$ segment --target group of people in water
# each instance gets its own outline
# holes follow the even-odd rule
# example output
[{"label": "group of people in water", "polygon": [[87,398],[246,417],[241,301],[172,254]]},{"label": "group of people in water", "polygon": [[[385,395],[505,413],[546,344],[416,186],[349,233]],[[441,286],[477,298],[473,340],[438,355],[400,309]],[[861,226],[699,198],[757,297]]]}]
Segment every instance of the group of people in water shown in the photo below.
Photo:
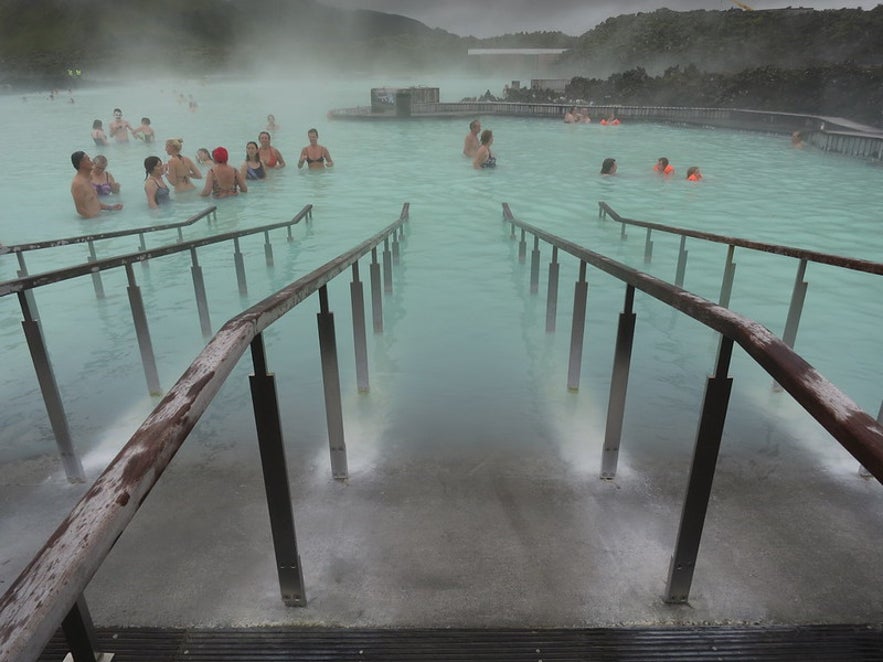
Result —
[{"label": "group of people in water", "polygon": [[[667,178],[673,177],[675,173],[675,169],[667,157],[660,157],[654,165],[652,169],[657,175]],[[611,158],[607,158],[603,160],[600,172],[601,175],[615,175],[617,171],[617,163],[615,159]],[[698,182],[703,179],[702,175],[698,166],[690,166],[686,172],[686,181]]]},{"label": "group of people in water", "polygon": [[[220,145],[210,152],[207,148],[199,148],[195,162],[183,154],[183,139],[173,138],[165,141],[166,161],[158,156],[149,156],[144,160],[145,178],[143,187],[149,208],[157,208],[171,199],[171,192],[183,193],[197,189],[194,180],[205,180],[199,195],[223,198],[248,192],[248,181],[265,179],[269,170],[285,168],[286,162],[280,151],[272,145],[269,130],[278,128],[274,115],[268,115],[268,130],[261,131],[257,140],[246,143],[244,160],[238,168],[229,165],[229,151]],[[120,192],[121,186],[107,170],[107,158],[100,154],[93,160],[83,151],[76,151],[71,156],[71,162],[77,172],[71,184],[71,192],[77,213],[84,218],[94,218],[102,212],[122,209],[122,204],[106,202],[107,197]],[[130,135],[148,142],[154,142],[155,136],[149,118],[143,118],[141,126],[134,129],[123,117],[120,109],[114,109],[114,119],[109,126],[110,136],[116,143],[127,143]],[[335,165],[326,147],[318,143],[318,131],[312,127],[307,133],[309,144],[302,149],[296,166],[301,169],[305,164],[310,170],[324,169]],[[93,123],[92,136],[96,146],[108,145],[108,138],[99,119]],[[207,168],[205,176],[199,167]]]}]

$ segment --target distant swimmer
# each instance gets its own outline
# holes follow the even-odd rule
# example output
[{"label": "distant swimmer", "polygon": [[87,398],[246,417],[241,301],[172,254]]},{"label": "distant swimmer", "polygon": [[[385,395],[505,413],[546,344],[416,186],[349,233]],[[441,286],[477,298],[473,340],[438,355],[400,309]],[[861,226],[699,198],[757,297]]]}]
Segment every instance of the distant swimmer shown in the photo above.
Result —
[{"label": "distant swimmer", "polygon": [[580,118],[578,113],[575,107],[571,107],[564,115],[564,123],[578,123]]},{"label": "distant swimmer", "polygon": [[605,158],[602,163],[600,174],[605,175],[614,175],[617,170],[617,165],[615,159],[611,158]]},{"label": "distant swimmer", "polygon": [[486,129],[481,133],[480,142],[480,146],[473,160],[473,165],[474,169],[491,168],[496,168],[496,159],[492,154],[490,149],[493,142],[493,134],[491,130]]},{"label": "distant swimmer", "polygon": [[108,144],[107,137],[103,129],[103,122],[99,119],[94,119],[92,127],[91,136],[96,146],[104,146]]},{"label": "distant swimmer", "polygon": [[200,194],[204,197],[210,195],[215,198],[222,198],[234,196],[248,191],[248,187],[239,170],[228,165],[228,151],[223,147],[219,146],[212,151],[212,157],[216,165],[208,171],[204,187]]},{"label": "distant swimmer", "polygon": [[464,142],[463,155],[473,159],[480,146],[479,135],[481,131],[481,124],[479,120],[475,119],[470,122],[469,127],[469,131],[466,136]]},{"label": "distant swimmer", "polygon": [[91,184],[99,197],[109,196],[120,191],[120,184],[116,182],[111,173],[106,170],[108,162],[104,155],[97,155],[93,161],[93,168],[90,177]]},{"label": "distant swimmer", "polygon": [[136,128],[132,131],[133,136],[142,140],[146,143],[153,143],[155,139],[155,132],[151,125],[151,120],[147,117],[142,117],[140,126]]},{"label": "distant swimmer", "polygon": [[260,159],[266,168],[281,168],[285,167],[286,163],[279,150],[271,145],[271,137],[268,131],[262,131],[259,135],[259,151]]},{"label": "distant swimmer", "polygon": [[797,149],[802,149],[805,145],[801,131],[794,131],[791,136],[791,146]]},{"label": "distant swimmer", "polygon": [[203,179],[202,172],[196,167],[192,160],[181,154],[183,143],[181,138],[165,140],[165,150],[169,157],[166,167],[166,177],[176,192],[185,192],[196,188],[191,179]]},{"label": "distant swimmer", "polygon": [[279,126],[276,122],[275,116],[272,114],[267,114],[267,120],[266,131],[275,131],[279,130]]},{"label": "distant swimmer", "polygon": [[257,180],[266,178],[266,172],[259,157],[257,143],[253,141],[249,141],[246,145],[246,158],[240,168],[240,174],[243,179],[250,180]]},{"label": "distant swimmer", "polygon": [[654,171],[661,176],[669,176],[673,175],[675,171],[674,167],[670,163],[668,157],[660,157],[657,162],[653,167]]},{"label": "distant swimmer", "polygon": [[307,132],[309,144],[302,149],[298,162],[297,167],[300,168],[306,163],[309,169],[323,169],[334,165],[333,161],[326,147],[318,144],[318,132],[315,128],[311,128]]},{"label": "distant swimmer", "polygon": [[161,158],[157,156],[149,156],[144,161],[144,167],[146,174],[144,189],[147,198],[148,206],[153,209],[170,201],[170,190],[163,180],[164,166]]},{"label": "distant swimmer", "polygon": [[115,108],[112,113],[114,118],[109,125],[109,131],[110,137],[114,139],[117,143],[127,143],[129,140],[129,133],[134,131],[128,121],[123,119],[121,109]]},{"label": "distant swimmer", "polygon": [[100,201],[90,179],[93,167],[93,163],[89,156],[83,151],[76,151],[71,154],[71,162],[77,173],[74,177],[71,184],[71,192],[77,213],[84,218],[93,218],[98,216],[101,211],[119,210],[123,208],[123,204],[105,204]]},{"label": "distant swimmer", "polygon": [[614,113],[610,113],[607,118],[603,118],[599,121],[601,125],[610,126],[617,126],[621,124],[620,120],[616,118]]},{"label": "distant swimmer", "polygon": [[692,166],[687,169],[686,174],[686,180],[691,181],[697,182],[702,180],[702,175],[698,166]]}]

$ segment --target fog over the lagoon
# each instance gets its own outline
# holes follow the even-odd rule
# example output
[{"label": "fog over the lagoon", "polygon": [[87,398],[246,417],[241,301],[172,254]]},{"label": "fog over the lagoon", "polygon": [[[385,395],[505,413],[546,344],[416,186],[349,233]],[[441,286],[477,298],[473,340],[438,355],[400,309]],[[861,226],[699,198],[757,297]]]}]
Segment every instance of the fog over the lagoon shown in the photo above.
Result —
[{"label": "fog over the lagoon", "polygon": [[[350,9],[367,9],[403,15],[417,20],[432,28],[440,28],[460,36],[490,37],[508,33],[542,31],[560,31],[576,37],[612,16],[642,12],[651,12],[664,7],[675,11],[736,9],[736,5],[729,0],[644,0],[624,2],[616,0],[486,0],[320,0],[323,4]],[[745,0],[742,2],[757,10],[799,7],[816,9],[859,8],[861,3],[832,0],[783,2],[756,0]],[[866,3],[866,9],[875,6],[876,2]]]}]

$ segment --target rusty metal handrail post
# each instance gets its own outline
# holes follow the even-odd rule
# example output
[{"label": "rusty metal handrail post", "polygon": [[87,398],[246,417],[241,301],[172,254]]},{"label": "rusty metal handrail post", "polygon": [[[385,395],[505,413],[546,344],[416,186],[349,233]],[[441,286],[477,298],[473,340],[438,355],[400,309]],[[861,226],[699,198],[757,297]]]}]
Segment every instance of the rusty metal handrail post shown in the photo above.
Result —
[{"label": "rusty metal handrail post", "polygon": [[340,382],[333,313],[330,312],[328,303],[327,284],[319,288],[320,311],[317,316],[327,424],[330,450],[332,474],[335,479],[346,479],[348,474],[346,450],[344,434]]},{"label": "rusty metal handrail post", "polygon": [[807,265],[807,259],[801,259],[799,263],[784,331],[782,335],[782,339],[789,347],[793,348],[796,338],[798,328],[806,295],[808,284],[804,279]]},{"label": "rusty metal handrail post", "polygon": [[631,285],[627,285],[623,310],[619,318],[610,389],[600,478],[605,479],[613,479],[616,474],[621,439],[632,350],[636,319],[636,315],[633,310],[635,288]]},{"label": "rusty metal handrail post", "polygon": [[579,386],[585,326],[586,307],[588,288],[586,277],[587,266],[585,260],[580,260],[579,279],[575,284],[571,340],[569,359],[567,388],[572,391],[578,390]]},{"label": "rusty metal handrail post", "polygon": [[82,593],[61,623],[62,628],[70,650],[70,654],[74,662],[111,662],[113,654],[102,653],[96,652],[97,642],[93,621],[84,597]]},{"label": "rusty metal handrail post", "polygon": [[735,246],[731,244],[728,247],[727,255],[719,300],[719,305],[728,308],[732,292],[732,288],[734,280],[736,265],[734,261],[734,254]]},{"label": "rusty metal handrail post", "polygon": [[708,378],[701,417],[698,428],[692,464],[674,552],[671,561],[665,599],[668,604],[683,604],[688,601],[690,589],[712,486],[733,379],[727,376],[734,343],[732,338],[721,336],[715,375]]},{"label": "rusty metal handrail post", "polygon": [[248,294],[243,255],[240,248],[239,238],[234,238],[234,258],[235,270],[237,278],[238,289],[240,297],[244,297]]},{"label": "rusty metal handrail post", "polygon": [[302,566],[297,547],[296,535],[292,508],[286,459],[279,415],[278,400],[274,374],[268,373],[262,334],[258,333],[250,343],[254,372],[249,378],[256,427],[278,575],[282,600],[286,606],[305,607],[307,603]]},{"label": "rusty metal handrail post", "polygon": [[269,232],[268,230],[264,232],[265,240],[264,248],[265,252],[265,258],[267,267],[274,267],[274,261],[273,250],[270,238]]},{"label": "rusty metal handrail post", "polygon": [[372,302],[373,330],[375,334],[383,332],[383,312],[381,278],[380,267],[377,256],[377,252],[376,247],[371,250],[372,260],[370,266],[370,275]]},{"label": "rusty metal handrail post", "polygon": [[396,265],[400,264],[400,249],[398,237],[398,229],[392,233],[391,251],[392,249],[392,264]]},{"label": "rusty metal handrail post", "polygon": [[677,266],[676,268],[675,283],[678,287],[682,287],[685,279],[685,273],[688,256],[688,252],[686,249],[686,235],[682,235],[680,241]]},{"label": "rusty metal handrail post", "polygon": [[388,236],[384,239],[383,262],[383,276],[384,294],[391,294],[393,291],[392,268],[392,259],[390,247],[390,242]]},{"label": "rusty metal handrail post", "polygon": [[519,248],[518,257],[519,263],[524,263],[526,260],[526,232],[522,227],[521,232],[521,238],[519,244]]},{"label": "rusty metal handrail post", "polygon": [[[97,298],[101,299],[105,298],[105,294],[101,277],[100,271],[96,270],[92,274],[93,283]],[[87,258],[87,262],[93,263],[97,261],[97,257],[93,241],[88,241],[89,255]]]},{"label": "rusty metal handrail post", "polygon": [[530,294],[538,294],[539,284],[540,258],[539,241],[538,237],[534,236],[534,244],[531,256],[530,281]]},{"label": "rusty metal handrail post", "polygon": [[195,246],[191,250],[191,259],[192,261],[191,270],[194,287],[201,332],[204,338],[209,338],[212,334],[204,280],[202,269],[198,262],[197,252]]},{"label": "rusty metal handrail post", "polygon": [[[860,463],[858,472],[860,477],[865,478],[870,478],[873,474],[862,465]],[[883,401],[882,401],[876,418],[876,422],[881,425],[883,425]]]},{"label": "rusty metal handrail post", "polygon": [[48,354],[39,319],[34,316],[29,304],[27,291],[17,293],[23,316],[22,326],[52,429],[65,471],[67,480],[72,483],[84,483],[86,479],[82,464],[73,444],[66,414],[52,366]]},{"label": "rusty metal handrail post", "polygon": [[131,308],[140,352],[150,395],[161,395],[161,388],[146,315],[139,287],[136,282],[131,264],[125,265],[128,282],[127,290]]},{"label": "rusty metal handrail post", "polygon": [[551,333],[555,331],[556,325],[558,291],[559,273],[558,252],[557,246],[552,246],[552,257],[549,265],[547,295],[546,318],[546,332]]},{"label": "rusty metal handrail post", "polygon": [[652,262],[652,257],[653,243],[651,239],[651,228],[647,228],[646,232],[644,252],[644,263],[648,264]]},{"label": "rusty metal handrail post", "polygon": [[363,284],[359,277],[358,261],[352,265],[353,280],[350,284],[355,361],[356,365],[357,388],[359,392],[369,392],[369,386],[365,311]]}]

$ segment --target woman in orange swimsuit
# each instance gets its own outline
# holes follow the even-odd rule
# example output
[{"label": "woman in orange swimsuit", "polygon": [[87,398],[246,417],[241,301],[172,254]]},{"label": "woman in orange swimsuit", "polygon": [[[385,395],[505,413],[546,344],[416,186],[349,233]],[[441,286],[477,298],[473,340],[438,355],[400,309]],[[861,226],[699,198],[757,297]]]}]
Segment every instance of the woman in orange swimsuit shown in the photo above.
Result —
[{"label": "woman in orange swimsuit", "polygon": [[266,131],[262,131],[259,135],[259,157],[265,168],[283,168],[286,164],[284,159],[278,149],[277,149],[270,144],[270,134]]}]

